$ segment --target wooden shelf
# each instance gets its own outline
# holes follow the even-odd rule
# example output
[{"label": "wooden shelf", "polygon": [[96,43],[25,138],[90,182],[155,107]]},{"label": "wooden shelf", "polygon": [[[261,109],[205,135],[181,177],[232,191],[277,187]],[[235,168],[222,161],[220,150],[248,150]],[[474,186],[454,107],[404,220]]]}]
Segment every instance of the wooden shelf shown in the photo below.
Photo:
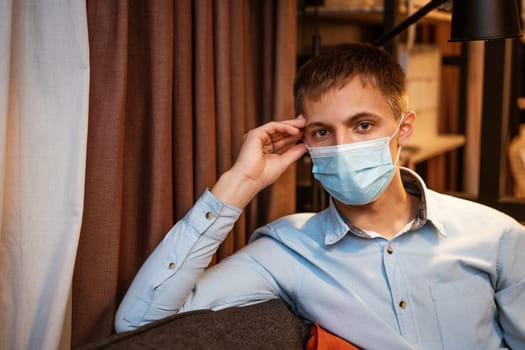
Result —
[{"label": "wooden shelf", "polygon": [[410,163],[417,164],[428,160],[432,158],[463,146],[465,143],[466,139],[464,135],[452,134],[441,134],[430,138],[423,144],[412,144],[408,147],[402,149],[402,158]]},{"label": "wooden shelf", "polygon": [[518,109],[523,110],[525,110],[525,97],[519,97],[517,100]]},{"label": "wooden shelf", "polygon": [[[357,22],[376,24],[382,24],[383,18],[383,9],[375,8],[368,9],[350,8],[342,6],[340,7],[333,7],[319,6],[318,11],[319,17],[322,19],[347,20]],[[451,16],[450,12],[439,10],[433,10],[421,19],[418,23],[450,22]],[[407,11],[405,6],[401,6],[399,14],[399,21],[405,20]],[[315,11],[315,7],[307,6],[304,13],[308,16],[314,16]]]}]

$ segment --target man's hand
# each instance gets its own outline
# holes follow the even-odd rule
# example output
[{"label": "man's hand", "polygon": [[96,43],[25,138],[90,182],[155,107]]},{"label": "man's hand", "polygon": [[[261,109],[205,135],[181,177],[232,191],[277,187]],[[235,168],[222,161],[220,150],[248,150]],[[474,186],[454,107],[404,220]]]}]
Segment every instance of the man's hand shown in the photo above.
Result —
[{"label": "man's hand", "polygon": [[277,180],[286,169],[306,152],[306,145],[297,143],[303,136],[302,130],[306,124],[304,118],[300,117],[295,119],[280,122],[276,121],[268,123],[249,131],[246,135],[238,157],[232,168],[221,176],[216,184],[212,189],[212,193],[220,200],[242,209],[246,206],[257,193]]}]

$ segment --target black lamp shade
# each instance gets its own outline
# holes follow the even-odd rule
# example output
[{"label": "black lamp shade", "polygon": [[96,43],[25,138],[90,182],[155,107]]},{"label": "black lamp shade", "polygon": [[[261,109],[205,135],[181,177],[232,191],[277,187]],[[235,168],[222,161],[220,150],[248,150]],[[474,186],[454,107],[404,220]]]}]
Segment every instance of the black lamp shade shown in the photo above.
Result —
[{"label": "black lamp shade", "polygon": [[521,37],[520,22],[516,0],[454,0],[452,8],[451,31],[451,37],[449,41],[461,41],[488,40],[508,38]]}]

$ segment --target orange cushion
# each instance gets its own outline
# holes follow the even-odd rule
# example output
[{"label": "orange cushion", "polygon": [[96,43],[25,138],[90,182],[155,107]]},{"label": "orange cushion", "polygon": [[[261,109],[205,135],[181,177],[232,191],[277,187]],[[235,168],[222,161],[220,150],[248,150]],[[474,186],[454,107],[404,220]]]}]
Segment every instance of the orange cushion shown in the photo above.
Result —
[{"label": "orange cushion", "polygon": [[315,323],[310,327],[310,336],[307,342],[306,346],[306,350],[358,350],[360,349],[343,339],[323,329],[319,324]]}]

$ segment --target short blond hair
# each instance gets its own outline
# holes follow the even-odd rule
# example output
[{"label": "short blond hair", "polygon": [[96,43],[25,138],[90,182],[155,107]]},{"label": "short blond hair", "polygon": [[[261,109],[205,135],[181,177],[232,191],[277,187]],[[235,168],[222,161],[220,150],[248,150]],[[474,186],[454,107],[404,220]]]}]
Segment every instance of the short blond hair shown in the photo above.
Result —
[{"label": "short blond hair", "polygon": [[371,83],[381,91],[389,103],[395,118],[399,117],[406,112],[407,105],[406,79],[403,69],[395,59],[386,51],[370,44],[360,43],[347,43],[328,49],[306,62],[298,71],[294,85],[294,92],[295,106],[297,115],[304,113],[304,99],[317,101],[329,90],[333,88],[341,88],[350,80],[355,77],[359,77],[364,84]]}]

